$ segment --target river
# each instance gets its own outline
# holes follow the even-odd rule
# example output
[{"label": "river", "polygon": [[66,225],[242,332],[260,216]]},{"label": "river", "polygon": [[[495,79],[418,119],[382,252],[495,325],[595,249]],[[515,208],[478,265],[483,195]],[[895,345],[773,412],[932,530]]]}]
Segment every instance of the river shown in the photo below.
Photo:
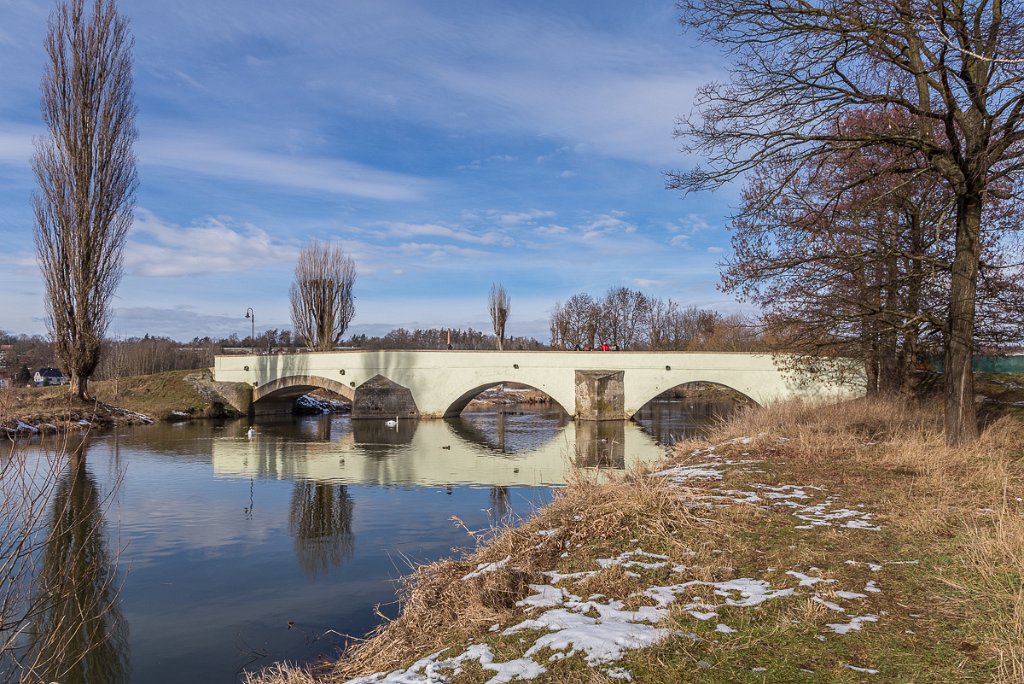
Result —
[{"label": "river", "polygon": [[[69,663],[88,644],[101,644],[59,679],[63,682],[189,683],[237,681],[243,672],[281,660],[306,662],[334,656],[349,636],[363,636],[381,621],[376,612],[394,617],[396,581],[414,564],[433,561],[474,543],[467,531],[514,523],[548,501],[573,466],[594,472],[621,472],[638,461],[656,460],[676,438],[694,434],[731,409],[731,404],[678,400],[651,402],[633,422],[573,423],[556,409],[509,407],[465,412],[460,419],[441,421],[400,420],[397,427],[335,415],[260,420],[250,440],[245,421],[163,424],[89,436],[81,446],[84,466],[63,468],[50,504],[50,524],[69,524],[69,533],[54,537],[40,557],[38,576],[65,587],[71,605],[52,610],[33,626],[35,654],[59,644],[69,652],[56,660]],[[91,627],[69,635],[57,633],[60,611],[84,613]],[[104,536],[89,538],[89,529],[104,529]]]}]

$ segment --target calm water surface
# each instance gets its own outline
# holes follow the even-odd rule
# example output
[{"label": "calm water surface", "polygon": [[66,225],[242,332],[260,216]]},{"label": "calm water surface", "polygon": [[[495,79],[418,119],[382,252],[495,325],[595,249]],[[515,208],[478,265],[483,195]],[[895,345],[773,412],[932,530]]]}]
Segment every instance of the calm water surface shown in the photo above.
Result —
[{"label": "calm water surface", "polygon": [[[105,543],[89,553],[101,559],[94,576],[70,578],[95,594],[94,609],[107,611],[102,627],[111,635],[108,645],[87,656],[83,675],[65,681],[164,683],[235,682],[242,672],[280,660],[307,661],[334,655],[349,635],[362,636],[380,622],[373,609],[395,616],[395,582],[413,564],[450,556],[453,549],[472,546],[468,534],[452,522],[455,516],[472,530],[518,519],[548,502],[570,466],[622,469],[639,460],[657,459],[674,440],[698,431],[731,406],[681,401],[653,401],[637,416],[637,423],[574,423],[555,410],[507,409],[470,412],[453,421],[400,421],[398,428],[387,428],[382,421],[352,421],[346,416],[301,417],[258,421],[256,439],[246,439],[247,422],[207,422],[141,427],[89,438],[84,468],[65,470],[54,502],[85,527],[98,523],[106,529]],[[68,572],[60,553],[52,553],[51,572]],[[118,592],[101,590],[109,578]]]}]

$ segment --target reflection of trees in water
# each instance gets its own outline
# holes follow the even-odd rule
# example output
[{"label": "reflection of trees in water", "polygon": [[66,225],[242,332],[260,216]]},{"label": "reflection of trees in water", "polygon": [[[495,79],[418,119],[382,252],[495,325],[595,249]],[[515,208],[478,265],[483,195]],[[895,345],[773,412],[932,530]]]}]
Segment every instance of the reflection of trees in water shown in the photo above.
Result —
[{"label": "reflection of trees in water", "polygon": [[490,505],[489,512],[489,516],[492,522],[496,523],[509,517],[511,513],[511,507],[509,499],[509,488],[506,486],[491,486],[489,492]]},{"label": "reflection of trees in water", "polygon": [[495,410],[484,412],[465,412],[455,418],[445,419],[455,434],[467,442],[483,447],[489,451],[501,454],[514,454],[518,452],[538,449],[557,436],[569,419],[563,412],[554,413],[549,408],[542,412],[499,407]]},{"label": "reflection of trees in water", "polygon": [[743,405],[741,402],[727,399],[673,398],[672,393],[686,386],[681,386],[666,392],[647,403],[634,415],[633,420],[663,445],[671,445],[680,440],[702,436],[710,429]]},{"label": "reflection of trees in water", "polygon": [[301,481],[295,483],[291,499],[289,515],[289,528],[295,539],[296,553],[300,568],[312,578],[339,565],[351,556],[353,551],[352,517],[353,511],[353,502],[346,485],[311,481]]},{"label": "reflection of trees in water", "polygon": [[116,556],[110,555],[104,536],[103,499],[94,478],[88,470],[83,446],[73,455],[55,490],[50,511],[49,527],[38,573],[33,579],[33,600],[38,609],[26,633],[27,645],[21,660],[24,669],[22,681],[99,682],[114,684],[129,680],[128,627],[118,603]]}]

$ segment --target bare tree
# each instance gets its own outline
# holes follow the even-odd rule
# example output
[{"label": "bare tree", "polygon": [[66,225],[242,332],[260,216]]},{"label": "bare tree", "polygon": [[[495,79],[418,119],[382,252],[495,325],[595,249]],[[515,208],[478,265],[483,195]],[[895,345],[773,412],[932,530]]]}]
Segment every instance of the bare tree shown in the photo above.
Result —
[{"label": "bare tree", "polygon": [[492,284],[489,295],[489,310],[493,328],[496,338],[497,349],[500,351],[504,349],[506,323],[510,312],[510,297],[505,289],[502,285]]},{"label": "bare tree", "polygon": [[55,354],[64,372],[71,378],[70,390],[80,398],[87,397],[87,384],[99,361],[102,341],[109,321],[109,304],[121,277],[123,248],[134,210],[137,178],[133,145],[137,137],[132,82],[132,39],[126,20],[118,14],[114,0],[95,0],[90,18],[85,16],[84,0],[75,0],[61,5],[51,14],[45,46],[48,60],[42,81],[42,113],[50,136],[37,141],[33,164],[39,190],[34,195],[36,249],[47,292],[48,327],[53,338]]},{"label": "bare tree", "polygon": [[[1024,168],[1024,10],[1019,0],[843,0],[821,4],[802,0],[681,0],[682,23],[728,52],[732,61],[731,78],[700,88],[695,115],[679,122],[678,134],[688,141],[683,151],[707,157],[708,166],[670,175],[669,186],[691,191],[715,188],[762,164],[784,159],[808,161],[831,149],[885,146],[904,149],[926,159],[929,167],[949,188],[955,215],[945,340],[945,424],[947,441],[953,445],[977,439],[972,369],[977,293],[985,233],[993,229],[981,221],[987,203],[997,194],[1009,194]],[[878,107],[906,114],[913,126],[865,130],[834,125],[846,113]]]},{"label": "bare tree", "polygon": [[329,351],[339,344],[355,313],[353,291],[356,274],[354,262],[337,243],[324,244],[314,241],[300,252],[295,271],[295,279],[290,290],[291,316],[296,335],[303,340],[311,351]]}]

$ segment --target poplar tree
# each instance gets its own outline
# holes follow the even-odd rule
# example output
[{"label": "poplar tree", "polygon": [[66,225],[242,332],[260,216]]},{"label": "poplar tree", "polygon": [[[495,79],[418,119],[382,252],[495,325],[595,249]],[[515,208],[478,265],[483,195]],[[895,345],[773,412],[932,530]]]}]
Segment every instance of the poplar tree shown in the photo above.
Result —
[{"label": "poplar tree", "polygon": [[133,146],[137,137],[132,77],[132,40],[127,20],[119,15],[114,0],[96,0],[88,17],[83,0],[72,0],[57,7],[51,15],[45,45],[47,60],[41,86],[42,116],[50,134],[36,142],[33,163],[38,188],[33,197],[35,219],[34,234],[38,260],[45,283],[48,324],[59,366],[71,380],[70,390],[81,399],[87,398],[87,385],[100,360],[101,344],[109,323],[110,303],[121,278],[124,243],[133,218],[137,177]]}]

